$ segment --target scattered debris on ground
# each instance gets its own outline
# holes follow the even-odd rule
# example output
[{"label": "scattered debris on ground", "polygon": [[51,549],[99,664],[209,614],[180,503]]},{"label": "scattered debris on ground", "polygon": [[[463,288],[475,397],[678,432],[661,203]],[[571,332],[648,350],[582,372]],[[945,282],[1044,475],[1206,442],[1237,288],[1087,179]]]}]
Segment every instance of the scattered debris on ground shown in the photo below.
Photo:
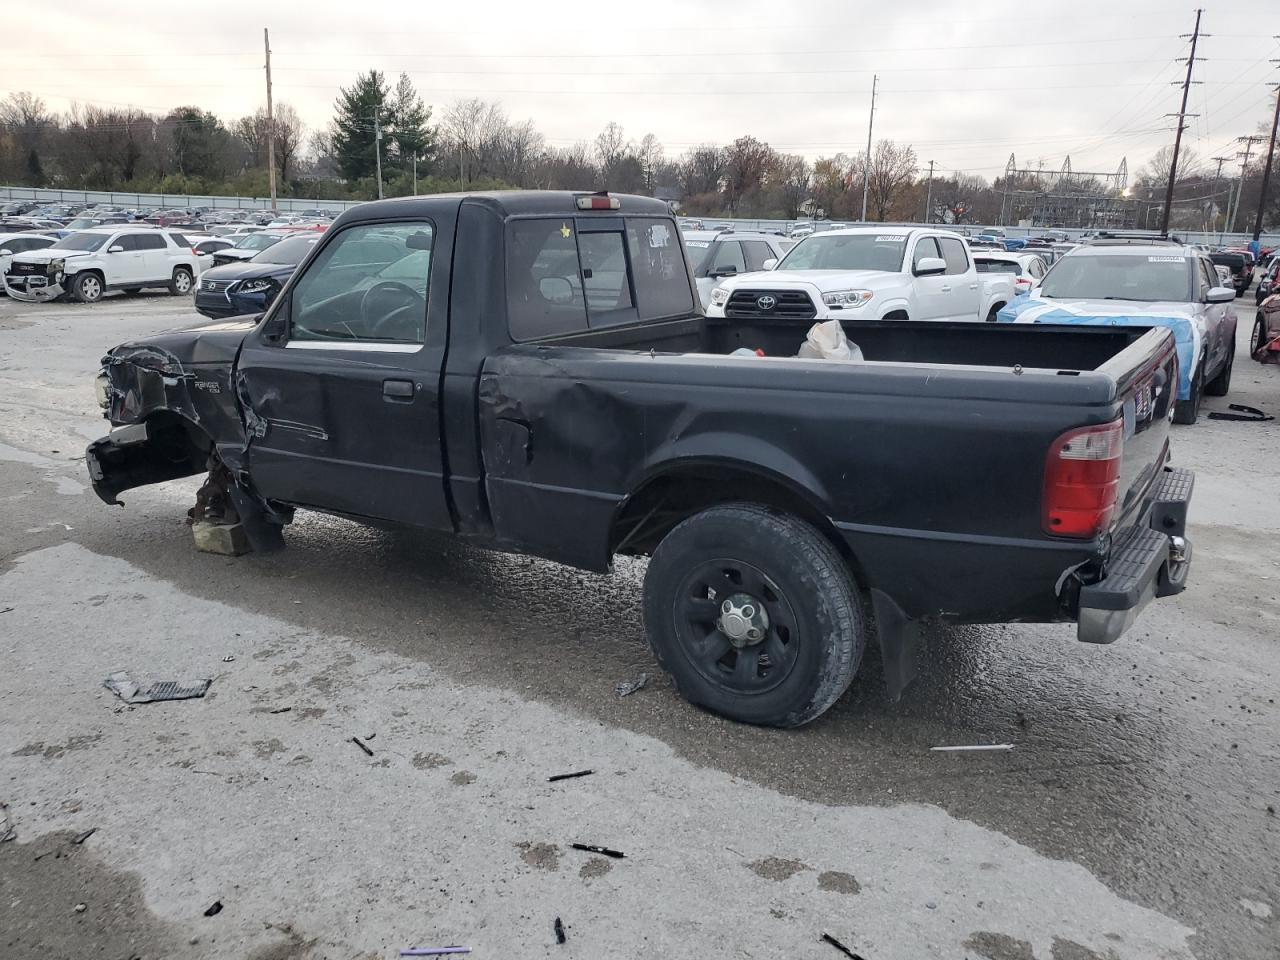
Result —
[{"label": "scattered debris on ground", "polygon": [[81,845],[98,830],[96,827],[84,831],[74,837],[70,842],[74,845]]},{"label": "scattered debris on ground", "polygon": [[15,839],[17,835],[9,811],[8,805],[0,801],[0,843],[6,842]]},{"label": "scattered debris on ground", "polygon": [[865,958],[850,949],[834,937],[828,933],[824,932],[821,939],[834,947],[846,956],[855,960],[865,960]]},{"label": "scattered debris on ground", "polygon": [[453,945],[455,946],[406,948],[399,951],[399,956],[432,956],[452,954],[468,954],[472,951],[469,947]]},{"label": "scattered debris on ground", "polygon": [[562,921],[560,917],[556,917],[554,921],[553,928],[557,944],[565,944],[567,939]]},{"label": "scattered debris on ground", "polygon": [[625,857],[625,853],[600,846],[576,843],[569,845],[574,849],[587,852],[599,854],[613,858],[620,859]]},{"label": "scattered debris on ground", "polygon": [[289,712],[292,710],[292,706],[286,706],[282,707],[276,708],[269,711],[270,714],[281,714]]},{"label": "scattered debris on ground", "polygon": [[615,686],[615,691],[618,697],[626,697],[644,688],[647,683],[648,679],[647,673],[642,672],[633,680],[627,680],[618,682]]},{"label": "scattered debris on ground", "polygon": [[370,757],[374,756],[374,753],[370,747],[362,741],[359,737],[354,736],[350,738],[351,742],[357,745],[364,753]]},{"label": "scattered debris on ground", "polygon": [[1265,422],[1274,420],[1275,416],[1269,415],[1259,409],[1248,405],[1232,403],[1228,405],[1228,409],[1238,413],[1224,413],[1217,411],[1210,412],[1207,417],[1214,420],[1252,422]]},{"label": "scattered debris on ground", "polygon": [[205,909],[203,913],[204,917],[212,917],[223,911],[223,905],[220,900],[215,902]]},{"label": "scattered debris on ground", "polygon": [[594,774],[594,771],[590,769],[567,773],[559,774],[548,777],[548,782],[555,782],[563,780],[582,777]]},{"label": "scattered debris on ground", "polygon": [[133,680],[126,671],[116,671],[103,682],[106,687],[127,703],[132,704],[201,698],[205,695],[212,683],[212,679],[203,679],[183,681],[158,681],[144,687]]}]

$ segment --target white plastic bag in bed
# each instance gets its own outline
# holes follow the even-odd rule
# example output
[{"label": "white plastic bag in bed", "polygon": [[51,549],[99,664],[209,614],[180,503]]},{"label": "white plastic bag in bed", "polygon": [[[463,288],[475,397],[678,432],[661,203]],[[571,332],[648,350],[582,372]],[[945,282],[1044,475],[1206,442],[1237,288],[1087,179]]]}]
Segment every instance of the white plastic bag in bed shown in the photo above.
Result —
[{"label": "white plastic bag in bed", "polygon": [[838,361],[851,362],[863,361],[864,357],[858,345],[848,340],[838,319],[832,319],[827,321],[815,323],[808,332],[806,340],[801,346],[797,355],[799,358],[814,359],[819,358]]}]

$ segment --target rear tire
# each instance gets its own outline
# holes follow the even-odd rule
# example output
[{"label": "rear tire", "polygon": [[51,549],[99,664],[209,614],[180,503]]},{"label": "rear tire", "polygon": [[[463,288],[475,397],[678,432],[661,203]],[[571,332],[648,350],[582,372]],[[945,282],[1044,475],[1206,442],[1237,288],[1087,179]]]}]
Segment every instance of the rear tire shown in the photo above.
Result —
[{"label": "rear tire", "polygon": [[1190,397],[1186,400],[1178,400],[1175,404],[1173,423],[1184,425],[1190,425],[1197,422],[1203,391],[1203,384],[1202,380],[1204,365],[1204,361],[1202,357],[1196,374],[1192,381]]},{"label": "rear tire", "polygon": [[688,701],[739,722],[780,727],[796,727],[811,721],[831,707],[850,685],[866,644],[866,628],[859,595],[846,564],[833,545],[814,528],[799,519],[756,504],[742,503],[712,507],[680,523],[660,542],[651,559],[644,583],[644,620],[649,643],[657,659]]},{"label": "rear tire", "polygon": [[1205,394],[1209,396],[1222,397],[1227,395],[1230,388],[1235,352],[1235,341],[1234,336],[1230,346],[1230,352],[1224,368],[1205,386]]},{"label": "rear tire", "polygon": [[75,279],[72,284],[72,293],[76,300],[82,303],[93,303],[99,301],[104,293],[104,286],[101,276],[91,272],[84,272],[76,275]]},{"label": "rear tire", "polygon": [[1258,360],[1258,356],[1267,342],[1264,317],[1261,312],[1257,316],[1251,333],[1250,344],[1250,356]]},{"label": "rear tire", "polygon": [[994,304],[986,317],[986,322],[993,323],[998,321],[998,311],[1003,308],[1005,304]]},{"label": "rear tire", "polygon": [[193,288],[194,278],[191,268],[181,266],[174,269],[171,283],[169,288],[172,295],[179,296],[190,294]]}]

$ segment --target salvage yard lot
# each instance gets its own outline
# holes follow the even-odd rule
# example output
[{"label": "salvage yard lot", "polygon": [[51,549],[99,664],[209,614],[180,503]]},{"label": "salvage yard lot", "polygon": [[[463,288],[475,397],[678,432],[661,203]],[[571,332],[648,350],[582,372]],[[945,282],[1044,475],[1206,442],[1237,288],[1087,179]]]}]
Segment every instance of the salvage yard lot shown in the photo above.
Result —
[{"label": "salvage yard lot", "polygon": [[[4,506],[0,612],[0,796],[17,839],[0,845],[0,956],[389,957],[407,945],[469,944],[478,956],[839,956],[819,938],[825,930],[866,958],[1269,958],[1280,941],[1280,690],[1280,515],[1275,511],[1280,425],[1207,421],[1173,431],[1175,463],[1198,471],[1191,517],[1196,559],[1188,592],[1150,607],[1114,647],[1079,646],[1072,625],[949,628],[930,635],[927,668],[898,704],[885,701],[874,654],[844,699],[815,725],[788,733],[734,725],[685,704],[653,662],[639,625],[641,562],[625,561],[608,577],[301,513],[282,555],[231,560],[194,553],[184,519],[198,479],[126,492],[124,509],[105,507],[87,488],[82,447],[105,430],[90,390],[98,359],[110,345],[198,318],[165,295],[35,307],[0,300],[0,502]],[[205,699],[126,707],[100,685],[117,668],[164,678],[214,677]],[[1280,413],[1280,371],[1251,363],[1242,351],[1253,311],[1240,299],[1241,336],[1231,400]],[[1009,752],[944,754],[930,746],[1013,743]],[[613,686],[644,671],[649,685],[623,700]],[[570,848],[575,841],[624,851],[617,861]],[[549,784],[547,776],[590,768],[593,775]],[[559,916],[569,942],[556,946],[552,923]]]}]

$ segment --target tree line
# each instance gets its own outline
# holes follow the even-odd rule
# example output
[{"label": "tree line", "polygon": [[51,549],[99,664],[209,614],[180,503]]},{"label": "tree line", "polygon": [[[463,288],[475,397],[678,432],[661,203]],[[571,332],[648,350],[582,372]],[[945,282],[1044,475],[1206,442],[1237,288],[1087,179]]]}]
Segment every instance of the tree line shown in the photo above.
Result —
[{"label": "tree line", "polygon": [[[373,69],[339,90],[328,126],[310,132],[287,102],[275,106],[275,153],[281,195],[325,199],[369,199],[378,195],[377,170],[380,159],[384,196],[499,188],[602,189],[679,200],[681,212],[693,215],[794,219],[809,215],[841,220],[858,219],[865,203],[868,220],[920,220],[926,216],[935,223],[974,224],[1015,221],[1030,214],[1028,195],[1051,189],[1085,197],[1105,192],[1098,181],[1058,182],[1044,177],[986,178],[960,171],[926,177],[914,148],[885,138],[874,144],[870,155],[838,153],[813,159],[777,150],[748,133],[725,145],[706,143],[671,156],[652,132],[634,139],[619,123],[610,123],[592,140],[561,147],[550,144],[532,121],[511,119],[500,103],[474,98],[455,100],[436,116],[404,73],[393,82]],[[157,114],[136,109],[78,105],[59,115],[30,93],[14,93],[0,103],[0,183],[79,189],[200,195],[264,196],[267,192],[268,124],[264,109],[229,122],[193,104]],[[1185,227],[1223,219],[1212,204],[1227,188],[1184,151],[1176,192],[1175,225]],[[1170,158],[1165,147],[1136,178],[1128,194],[1138,220],[1163,186]],[[1261,156],[1246,175],[1242,209],[1249,210],[1260,194]],[[1280,200],[1272,200],[1269,222],[1280,220]],[[1209,207],[1197,199],[1208,190]]]}]

